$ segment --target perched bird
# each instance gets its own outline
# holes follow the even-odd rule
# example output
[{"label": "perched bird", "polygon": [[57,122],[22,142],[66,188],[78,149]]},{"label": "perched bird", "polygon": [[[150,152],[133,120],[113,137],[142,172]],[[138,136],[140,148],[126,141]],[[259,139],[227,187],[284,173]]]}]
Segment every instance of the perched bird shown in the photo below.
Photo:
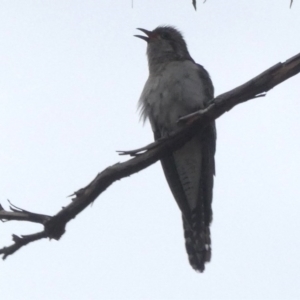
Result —
[{"label": "perched bird", "polygon": [[[208,72],[200,65],[195,63],[188,51],[186,43],[181,33],[172,26],[161,26],[151,31],[139,28],[145,35],[134,35],[147,42],[147,52],[149,71],[149,76],[146,82],[138,103],[143,121],[149,119],[156,140],[162,137],[166,137],[180,126],[176,121],[181,117],[206,107],[213,100],[214,89]],[[212,213],[213,177],[215,173],[215,165],[214,160],[216,137],[215,123],[212,123],[206,127],[200,129],[184,146],[161,159],[162,166],[169,186],[182,213],[186,249],[191,266],[198,271],[203,272],[205,263],[211,260],[211,251],[210,224],[212,220]]]}]

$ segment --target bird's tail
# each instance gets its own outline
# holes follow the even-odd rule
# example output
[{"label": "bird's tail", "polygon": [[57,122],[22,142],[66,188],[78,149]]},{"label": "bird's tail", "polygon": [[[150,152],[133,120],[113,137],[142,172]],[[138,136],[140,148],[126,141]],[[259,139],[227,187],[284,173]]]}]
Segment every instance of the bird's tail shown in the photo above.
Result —
[{"label": "bird's tail", "polygon": [[197,219],[197,215],[195,212],[192,216],[192,228],[188,223],[183,216],[183,223],[185,242],[186,249],[188,256],[190,264],[193,268],[197,271],[203,272],[205,268],[205,263],[210,261],[211,257],[211,247],[210,230],[208,226],[206,226]]}]

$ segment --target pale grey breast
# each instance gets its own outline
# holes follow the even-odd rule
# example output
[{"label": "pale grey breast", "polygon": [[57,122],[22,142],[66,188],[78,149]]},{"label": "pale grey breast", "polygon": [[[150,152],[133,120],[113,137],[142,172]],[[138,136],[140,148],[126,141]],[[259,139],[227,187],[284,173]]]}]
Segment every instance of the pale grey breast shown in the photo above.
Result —
[{"label": "pale grey breast", "polygon": [[150,75],[145,85],[139,101],[139,105],[141,112],[141,118],[144,120],[149,119],[152,126],[153,130],[160,130],[162,137],[177,128],[177,123],[178,118],[202,108],[207,100],[204,91],[204,85],[199,75],[199,67],[193,62],[189,60],[184,61],[175,61],[160,65],[157,71]]}]

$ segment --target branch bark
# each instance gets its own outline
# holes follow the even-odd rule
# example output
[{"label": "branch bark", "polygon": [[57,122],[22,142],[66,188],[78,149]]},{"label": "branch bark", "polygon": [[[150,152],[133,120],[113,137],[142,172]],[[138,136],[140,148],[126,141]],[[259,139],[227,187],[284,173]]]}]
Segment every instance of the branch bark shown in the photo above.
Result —
[{"label": "branch bark", "polygon": [[30,235],[22,236],[13,235],[13,245],[0,249],[3,259],[14,253],[22,247],[32,242],[45,238],[47,238],[59,240],[65,231],[66,224],[75,217],[95,200],[103,192],[114,182],[144,169],[159,160],[166,154],[179,148],[193,136],[197,129],[202,128],[239,104],[252,99],[265,96],[265,93],[277,85],[300,72],[300,53],[289,59],[283,63],[279,63],[242,85],[226,93],[222,94],[215,98],[207,108],[184,117],[177,121],[182,124],[182,128],[168,137],[155,142],[137,150],[123,151],[119,154],[134,156],[130,160],[110,166],[97,175],[91,183],[77,191],[73,195],[72,202],[61,210],[54,216],[50,216],[33,213],[19,208],[11,204],[10,211],[6,211],[0,204],[0,220],[7,221],[13,220],[34,222],[42,224],[45,230]]}]

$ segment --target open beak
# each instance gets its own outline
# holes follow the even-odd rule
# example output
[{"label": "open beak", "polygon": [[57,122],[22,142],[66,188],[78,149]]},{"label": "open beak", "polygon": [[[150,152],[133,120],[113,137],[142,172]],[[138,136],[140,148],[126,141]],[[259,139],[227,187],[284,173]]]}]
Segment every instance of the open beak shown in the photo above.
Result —
[{"label": "open beak", "polygon": [[134,36],[142,39],[146,41],[147,42],[149,42],[149,39],[152,33],[152,32],[145,29],[140,28],[136,28],[146,34],[147,36],[138,35],[134,35]]}]

